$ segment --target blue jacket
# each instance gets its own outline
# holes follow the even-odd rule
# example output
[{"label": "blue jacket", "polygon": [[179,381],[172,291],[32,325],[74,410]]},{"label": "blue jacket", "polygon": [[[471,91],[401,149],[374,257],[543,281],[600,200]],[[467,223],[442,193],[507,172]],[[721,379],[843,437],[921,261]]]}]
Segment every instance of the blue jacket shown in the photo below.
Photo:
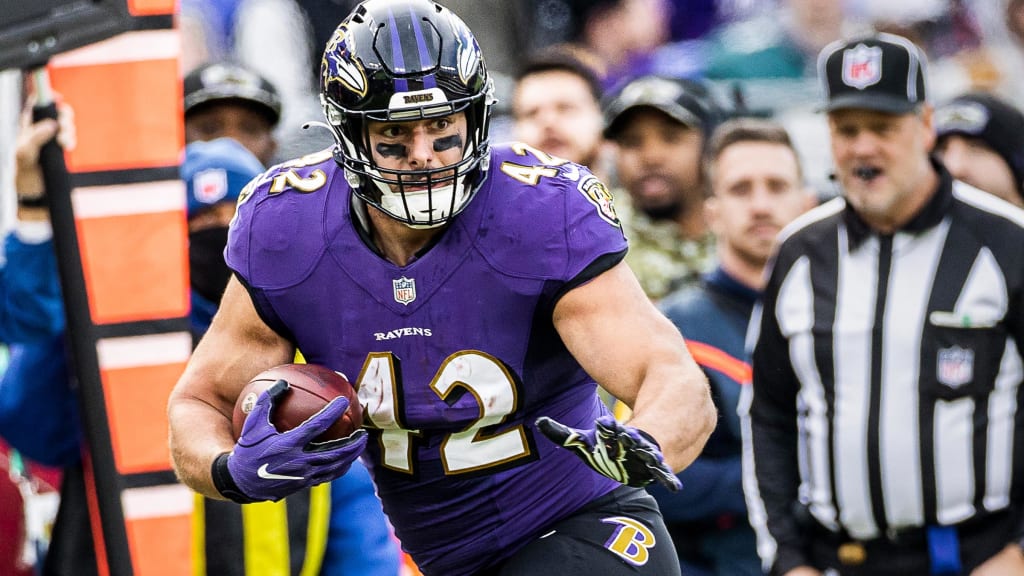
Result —
[{"label": "blue jacket", "polygon": [[708,377],[720,419],[718,426],[708,441],[700,457],[679,475],[685,489],[673,494],[660,487],[648,488],[657,500],[668,524],[710,521],[724,515],[738,516],[745,524],[747,511],[742,488],[740,423],[736,410],[741,387],[750,382],[750,366],[744,345],[747,328],[758,293],[728,276],[720,267],[703,276],[701,284],[685,288],[670,295],[661,302],[662,311],[683,333],[692,354]]},{"label": "blue jacket", "polygon": [[30,343],[50,340],[54,335],[63,333],[65,325],[64,311],[56,260],[51,242],[29,243],[21,240],[13,233],[7,236],[4,242],[4,251],[0,258],[0,342]]},{"label": "blue jacket", "polygon": [[28,243],[12,233],[4,241],[3,265],[0,269],[0,341],[8,344],[9,364],[0,377],[0,435],[12,446],[31,459],[47,465],[64,467],[76,463],[80,458],[80,428],[77,397],[71,391],[72,382],[66,362],[53,360],[66,358],[64,338],[65,319],[55,254],[51,242]]}]

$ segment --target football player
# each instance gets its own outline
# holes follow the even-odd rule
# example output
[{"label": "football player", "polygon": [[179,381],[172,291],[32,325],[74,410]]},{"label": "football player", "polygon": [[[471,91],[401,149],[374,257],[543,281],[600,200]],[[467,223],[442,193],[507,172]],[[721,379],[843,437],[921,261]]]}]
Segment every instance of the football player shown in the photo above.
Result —
[{"label": "football player", "polygon": [[[425,575],[679,575],[679,562],[656,505],[641,487],[656,481],[678,490],[676,474],[699,454],[716,421],[707,383],[675,327],[652,306],[623,260],[627,247],[607,188],[586,169],[521,144],[491,147],[488,138],[493,88],[475,38],[459,17],[431,0],[367,0],[341,23],[322,56],[321,99],[336,147],[274,167],[245,191],[230,230],[226,261],[234,273],[217,316],[171,395],[169,410],[173,458],[179,478],[202,494],[244,502],[275,499],[342,475],[363,454],[398,537]],[[347,399],[337,399],[296,429],[278,434],[267,415],[289,388],[283,380],[261,395],[237,443],[231,438],[231,414],[238,393],[256,372],[291,360],[297,346],[311,362],[351,375],[364,408],[365,427],[347,438],[323,443],[311,442],[347,409]],[[635,410],[629,423],[617,423],[595,393],[599,384]]]}]

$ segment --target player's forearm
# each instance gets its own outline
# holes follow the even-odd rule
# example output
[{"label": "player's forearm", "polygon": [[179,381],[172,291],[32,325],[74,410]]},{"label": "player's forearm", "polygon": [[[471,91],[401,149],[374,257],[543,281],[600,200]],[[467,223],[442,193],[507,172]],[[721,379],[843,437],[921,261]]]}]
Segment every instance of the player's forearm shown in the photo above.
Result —
[{"label": "player's forearm", "polygon": [[685,468],[699,456],[717,421],[717,412],[714,406],[706,378],[693,361],[687,357],[685,361],[658,364],[647,372],[633,407],[633,417],[629,423],[653,436],[659,444],[667,463],[677,472]]},{"label": "player's forearm", "polygon": [[234,445],[231,435],[230,421],[210,405],[195,399],[171,397],[168,410],[170,426],[170,442],[171,454],[176,474],[180,480],[194,490],[206,496],[221,499],[225,499],[214,486],[211,475],[212,463],[219,454],[231,450]]}]

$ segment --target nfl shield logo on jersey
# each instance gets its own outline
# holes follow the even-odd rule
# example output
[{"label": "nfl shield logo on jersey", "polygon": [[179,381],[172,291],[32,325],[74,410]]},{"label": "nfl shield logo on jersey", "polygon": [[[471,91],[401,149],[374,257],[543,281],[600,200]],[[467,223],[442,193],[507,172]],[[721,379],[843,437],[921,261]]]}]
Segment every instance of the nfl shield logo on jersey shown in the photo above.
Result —
[{"label": "nfl shield logo on jersey", "polygon": [[404,277],[393,280],[394,297],[396,302],[407,305],[415,300],[416,294],[415,280]]},{"label": "nfl shield logo on jersey", "polygon": [[849,86],[862,90],[867,87],[877,83],[881,80],[882,66],[882,47],[868,47],[859,43],[855,48],[845,51],[843,55],[842,76],[843,82]]},{"label": "nfl shield logo on jersey", "polygon": [[954,345],[953,347],[940,349],[938,353],[937,370],[937,378],[940,383],[954,389],[970,382],[973,378],[973,370],[974,354],[973,350],[962,348]]}]

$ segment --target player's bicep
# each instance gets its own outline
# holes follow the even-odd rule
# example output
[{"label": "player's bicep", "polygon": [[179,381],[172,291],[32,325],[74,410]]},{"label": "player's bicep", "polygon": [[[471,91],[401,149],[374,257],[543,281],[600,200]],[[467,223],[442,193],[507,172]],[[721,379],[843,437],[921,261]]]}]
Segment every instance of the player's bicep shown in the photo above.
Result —
[{"label": "player's bicep", "polygon": [[290,343],[267,326],[259,316],[247,291],[237,279],[232,277],[223,296],[219,309],[209,329],[197,346],[178,385],[177,393],[189,395],[212,405],[229,418],[238,394],[252,376],[269,367],[293,361],[294,349]]},{"label": "player's bicep", "polygon": [[569,350],[587,372],[610,393],[632,406],[647,373],[648,368],[659,361],[667,361],[671,364],[681,361],[680,355],[686,355],[685,345],[678,331],[647,298],[629,267],[621,262],[592,280],[567,292],[556,305],[553,318],[555,326]]}]

